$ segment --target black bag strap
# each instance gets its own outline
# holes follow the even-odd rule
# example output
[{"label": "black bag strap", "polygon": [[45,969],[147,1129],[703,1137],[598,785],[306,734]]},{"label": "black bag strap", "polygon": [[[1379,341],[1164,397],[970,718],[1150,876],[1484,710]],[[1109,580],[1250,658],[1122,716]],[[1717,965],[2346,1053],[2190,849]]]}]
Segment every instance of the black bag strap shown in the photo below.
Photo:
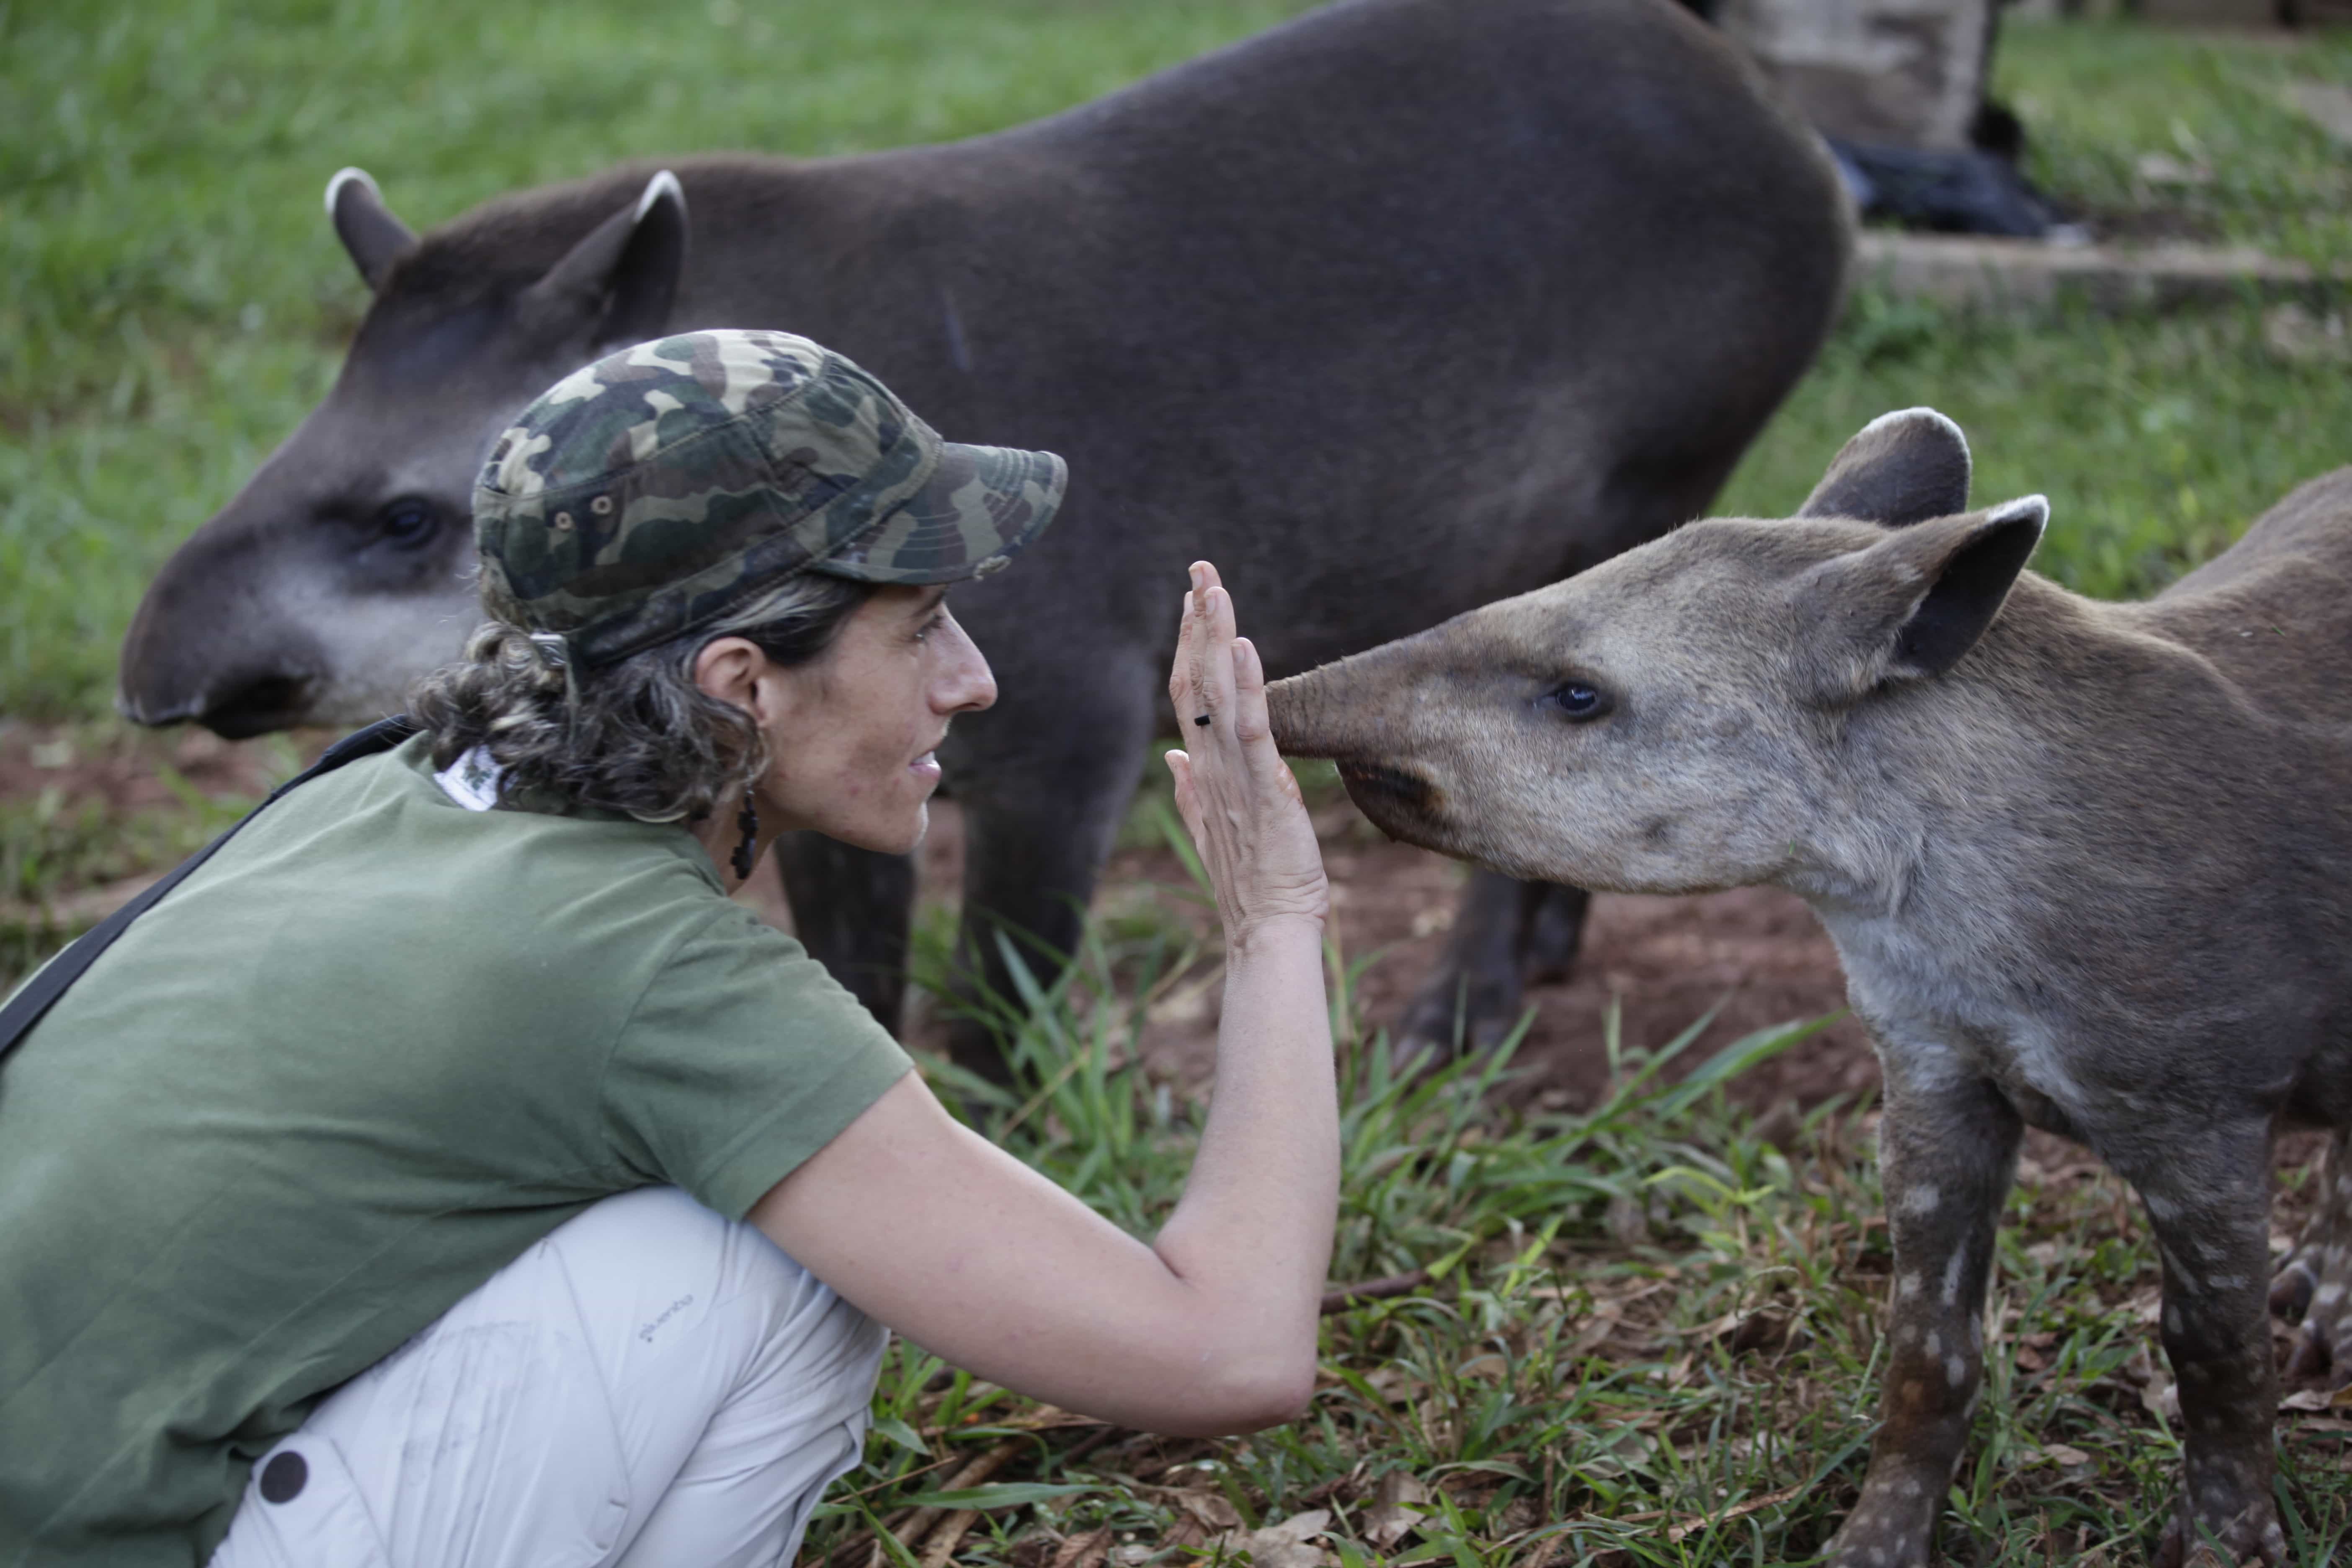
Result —
[{"label": "black bag strap", "polygon": [[57,1000],[138,917],[159,901],[270,805],[298,786],[355,760],[394,749],[420,729],[404,715],[394,715],[336,742],[309,768],[272,792],[264,802],[202,849],[71,943],[0,1008],[0,1058],[14,1047]]}]

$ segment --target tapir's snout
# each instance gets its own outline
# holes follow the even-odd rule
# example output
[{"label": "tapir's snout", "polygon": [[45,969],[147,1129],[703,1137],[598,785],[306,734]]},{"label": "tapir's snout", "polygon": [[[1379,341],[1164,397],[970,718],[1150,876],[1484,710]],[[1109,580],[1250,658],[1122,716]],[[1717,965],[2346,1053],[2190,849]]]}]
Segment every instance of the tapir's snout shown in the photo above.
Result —
[{"label": "tapir's snout", "polygon": [[242,739],[308,721],[316,683],[326,664],[323,650],[299,625],[267,604],[266,581],[247,568],[238,550],[218,551],[201,534],[166,564],[143,598],[123,645],[117,694],[117,710],[134,722],[153,727],[194,721],[228,739]]},{"label": "tapir's snout", "polygon": [[1286,755],[1332,760],[1350,797],[1366,816],[1394,839],[1442,848],[1445,791],[1414,758],[1413,728],[1406,717],[1409,705],[1399,701],[1409,680],[1411,638],[1271,684],[1268,688],[1269,718],[1276,745]]},{"label": "tapir's snout", "polygon": [[142,609],[125,647],[115,705],[125,717],[141,725],[162,726],[194,721],[228,739],[243,739],[309,721],[317,657],[295,647],[248,645],[226,650],[227,657],[214,657],[202,647],[176,641]]}]

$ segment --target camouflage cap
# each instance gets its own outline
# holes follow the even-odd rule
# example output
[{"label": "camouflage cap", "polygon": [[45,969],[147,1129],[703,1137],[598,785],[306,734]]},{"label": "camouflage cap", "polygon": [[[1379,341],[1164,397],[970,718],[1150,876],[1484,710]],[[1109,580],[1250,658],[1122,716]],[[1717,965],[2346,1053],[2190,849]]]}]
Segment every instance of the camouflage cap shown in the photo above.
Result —
[{"label": "camouflage cap", "polygon": [[509,624],[562,634],[578,665],[604,665],[739,612],[806,570],[884,584],[932,584],[983,575],[1002,566],[1050,523],[1066,488],[1066,467],[1055,455],[946,442],[876,379],[839,354],[787,332],[730,330],[681,333],[615,353],[566,377],[530,404],[496,443],[473,495],[485,610]]}]

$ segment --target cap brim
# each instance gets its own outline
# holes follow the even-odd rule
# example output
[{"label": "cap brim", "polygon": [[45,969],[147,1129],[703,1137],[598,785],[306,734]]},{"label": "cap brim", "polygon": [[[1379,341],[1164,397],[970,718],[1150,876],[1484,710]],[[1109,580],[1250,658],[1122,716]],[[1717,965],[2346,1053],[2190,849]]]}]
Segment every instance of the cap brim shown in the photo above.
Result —
[{"label": "cap brim", "polygon": [[1066,465],[1056,454],[944,442],[933,475],[905,505],[887,516],[879,526],[837,552],[809,563],[809,569],[868,582],[915,584],[951,582],[987,574],[1000,568],[1051,524],[1066,488]]}]

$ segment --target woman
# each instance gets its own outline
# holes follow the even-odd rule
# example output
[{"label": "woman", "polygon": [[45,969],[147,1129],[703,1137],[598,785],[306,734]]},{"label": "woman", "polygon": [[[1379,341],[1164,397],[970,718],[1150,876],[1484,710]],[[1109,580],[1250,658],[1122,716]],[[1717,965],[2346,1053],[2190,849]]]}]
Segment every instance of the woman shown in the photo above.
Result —
[{"label": "woman", "polygon": [[943,604],[947,584],[997,569],[1047,525],[1064,483],[1057,458],[944,443],[870,376],[814,343],[780,333],[715,331],[642,344],[568,377],[527,409],[495,448],[476,497],[487,626],[415,700],[425,734],[291,791],[134,924],[47,1014],[0,1072],[0,1564],[726,1564],[788,1563],[822,1488],[856,1462],[887,1325],[974,1373],[1079,1413],[1173,1434],[1242,1431],[1286,1419],[1307,1401],[1337,1193],[1336,1109],[1319,958],[1326,891],[1313,833],[1265,730],[1263,671],[1210,567],[1195,566],[1171,685],[1188,748],[1170,754],[1179,804],[1217,885],[1229,958],[1216,1094],[1182,1203],[1147,1247],[950,1119],[885,1032],[793,944],[727,900],[777,832],[809,829],[890,853],[919,843],[949,722],[994,700],[989,668]]}]

